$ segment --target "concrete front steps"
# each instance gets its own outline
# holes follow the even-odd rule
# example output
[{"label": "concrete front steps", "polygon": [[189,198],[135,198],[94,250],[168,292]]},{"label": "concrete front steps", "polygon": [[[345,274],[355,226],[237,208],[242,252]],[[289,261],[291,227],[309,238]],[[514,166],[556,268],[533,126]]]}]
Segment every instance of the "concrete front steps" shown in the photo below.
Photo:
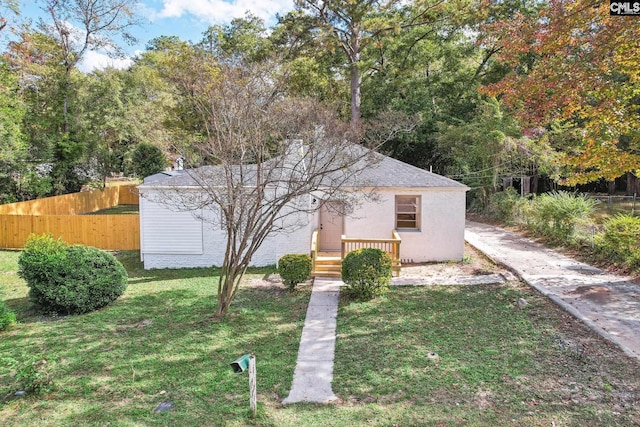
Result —
[{"label": "concrete front steps", "polygon": [[311,274],[314,277],[341,277],[341,258],[333,256],[318,256],[315,261],[315,265],[313,270]]}]

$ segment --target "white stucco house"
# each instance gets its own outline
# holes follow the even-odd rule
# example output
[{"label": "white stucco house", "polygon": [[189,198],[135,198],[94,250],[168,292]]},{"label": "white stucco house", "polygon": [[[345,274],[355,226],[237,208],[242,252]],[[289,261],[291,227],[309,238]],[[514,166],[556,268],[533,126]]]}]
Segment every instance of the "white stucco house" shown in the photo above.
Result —
[{"label": "white stucco house", "polygon": [[[266,239],[252,258],[252,265],[259,266],[275,264],[281,256],[290,253],[312,253],[320,271],[321,257],[328,259],[343,256],[342,251],[364,246],[380,247],[390,251],[400,249],[396,257],[403,263],[415,263],[433,261],[462,260],[464,250],[465,194],[469,187],[450,179],[418,168],[375,152],[378,161],[374,167],[364,169],[361,173],[362,188],[354,187],[350,191],[376,192],[375,200],[363,201],[352,213],[345,215],[330,209],[334,200],[321,200],[322,196],[311,194],[304,200],[314,212],[307,213],[294,231],[273,234]],[[139,187],[140,195],[141,258],[146,269],[219,266],[224,256],[226,241],[225,230],[206,220],[207,212],[179,211],[163,204],[158,194],[165,188],[179,188],[185,191],[199,191],[192,174],[187,171],[171,171],[147,177]]]}]

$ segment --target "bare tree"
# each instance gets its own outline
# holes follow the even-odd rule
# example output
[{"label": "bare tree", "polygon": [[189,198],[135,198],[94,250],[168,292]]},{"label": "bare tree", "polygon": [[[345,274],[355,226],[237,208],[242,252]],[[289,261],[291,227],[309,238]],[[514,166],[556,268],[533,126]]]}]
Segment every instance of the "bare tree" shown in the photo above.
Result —
[{"label": "bare tree", "polygon": [[184,187],[166,189],[153,200],[176,210],[204,211],[200,218],[222,228],[226,234],[226,248],[218,284],[217,317],[225,317],[252,257],[268,236],[292,231],[308,223],[308,213],[319,209],[321,200],[340,200],[346,214],[363,198],[376,194],[350,191],[356,185],[365,185],[360,180],[360,172],[374,164],[380,156],[356,143],[361,135],[346,123],[339,120],[335,113],[311,100],[285,98],[281,89],[286,72],[276,63],[256,64],[240,67],[214,64],[204,56],[185,55],[180,58],[181,65],[174,75],[174,81],[182,90],[184,99],[200,126],[203,141],[199,148],[201,162],[211,164],[189,170],[182,178],[197,191],[185,191]]}]

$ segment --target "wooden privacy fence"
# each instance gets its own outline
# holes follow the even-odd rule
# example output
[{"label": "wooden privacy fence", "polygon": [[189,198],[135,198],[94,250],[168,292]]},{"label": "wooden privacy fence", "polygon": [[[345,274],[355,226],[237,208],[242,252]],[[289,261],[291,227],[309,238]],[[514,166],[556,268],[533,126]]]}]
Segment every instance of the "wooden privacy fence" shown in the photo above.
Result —
[{"label": "wooden privacy fence", "polygon": [[103,190],[95,190],[45,198],[22,202],[0,205],[0,215],[71,215],[88,213],[112,207],[121,204],[138,204],[138,193],[135,185],[125,185],[127,186],[108,187]]},{"label": "wooden privacy fence", "polygon": [[139,215],[78,215],[112,207],[121,204],[137,204],[139,199],[134,185],[129,186],[109,187],[104,190],[96,190],[5,205],[0,205],[0,248],[21,249],[31,233],[42,234],[48,233],[69,243],[86,245],[108,250],[135,250],[140,248]]},{"label": "wooden privacy fence", "polygon": [[139,215],[0,215],[0,247],[16,249],[23,248],[24,244],[31,233],[42,234],[51,233],[55,239],[59,237],[67,243],[86,245],[108,250],[135,250],[140,248],[139,225]]}]

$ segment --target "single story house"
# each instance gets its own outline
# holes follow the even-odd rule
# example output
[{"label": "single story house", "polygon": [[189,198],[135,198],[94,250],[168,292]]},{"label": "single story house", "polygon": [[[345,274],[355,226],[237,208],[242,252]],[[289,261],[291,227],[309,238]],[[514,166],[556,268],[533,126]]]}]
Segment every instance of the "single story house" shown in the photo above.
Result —
[{"label": "single story house", "polygon": [[[252,266],[275,265],[281,256],[290,253],[311,253],[314,258],[314,274],[319,271],[320,259],[341,258],[345,252],[362,246],[379,247],[392,253],[399,263],[415,263],[435,261],[462,260],[464,250],[465,194],[469,187],[450,179],[418,168],[375,152],[378,160],[375,166],[361,171],[368,188],[352,188],[351,191],[375,191],[375,200],[366,200],[350,214],[338,213],[340,209],[332,209],[333,200],[320,200],[313,193],[308,196],[309,213],[294,231],[269,235],[252,258]],[[189,171],[173,171],[160,173],[146,178],[139,188],[140,196],[141,257],[146,269],[218,266],[222,264],[226,243],[226,231],[206,221],[207,213],[178,210],[164,204],[158,196],[161,189],[171,187],[198,192],[198,187]]]}]

